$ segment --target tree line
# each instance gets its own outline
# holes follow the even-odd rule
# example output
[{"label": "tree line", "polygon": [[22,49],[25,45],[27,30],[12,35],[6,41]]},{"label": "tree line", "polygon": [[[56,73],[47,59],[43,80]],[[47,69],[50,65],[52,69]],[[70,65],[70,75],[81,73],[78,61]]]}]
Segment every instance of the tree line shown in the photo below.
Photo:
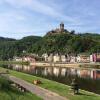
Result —
[{"label": "tree line", "polygon": [[54,53],[67,54],[71,53],[76,54],[85,52],[83,53],[89,53],[89,54],[93,53],[100,52],[100,35],[98,34],[85,33],[83,34],[70,34],[62,33],[64,34],[59,34],[45,35],[44,37],[36,36],[31,36],[25,37],[19,40],[6,38],[0,37],[0,60],[6,60],[13,59],[14,56],[21,56],[25,53],[35,53],[41,55],[44,53],[49,53],[47,54]]}]

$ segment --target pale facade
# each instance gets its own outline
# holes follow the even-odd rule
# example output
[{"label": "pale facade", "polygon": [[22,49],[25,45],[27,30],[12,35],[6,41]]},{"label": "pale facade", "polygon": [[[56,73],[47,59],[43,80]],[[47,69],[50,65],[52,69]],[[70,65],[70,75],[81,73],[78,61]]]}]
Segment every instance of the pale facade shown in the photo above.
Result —
[{"label": "pale facade", "polygon": [[30,56],[26,56],[22,58],[24,60],[22,61],[29,62],[35,62],[35,58]]},{"label": "pale facade", "polygon": [[14,57],[14,59],[12,60],[16,61],[20,61],[24,60],[20,57]]},{"label": "pale facade", "polygon": [[91,63],[94,62],[93,59],[93,55],[90,55],[90,61]]},{"label": "pale facade", "polygon": [[48,54],[46,53],[41,56],[44,58],[44,61],[48,61]]},{"label": "pale facade", "polygon": [[76,61],[76,57],[75,56],[71,56],[70,58],[70,62],[73,63],[77,62]]},{"label": "pale facade", "polygon": [[51,62],[53,62],[53,54],[50,54],[48,57],[48,61]]},{"label": "pale facade", "polygon": [[62,62],[66,62],[67,60],[65,56],[66,55],[61,55],[61,60]]},{"label": "pale facade", "polygon": [[53,56],[53,62],[60,62],[60,56],[57,54]]},{"label": "pale facade", "polygon": [[90,62],[90,56],[84,55],[81,55],[77,56],[77,62],[82,63],[86,63]]}]

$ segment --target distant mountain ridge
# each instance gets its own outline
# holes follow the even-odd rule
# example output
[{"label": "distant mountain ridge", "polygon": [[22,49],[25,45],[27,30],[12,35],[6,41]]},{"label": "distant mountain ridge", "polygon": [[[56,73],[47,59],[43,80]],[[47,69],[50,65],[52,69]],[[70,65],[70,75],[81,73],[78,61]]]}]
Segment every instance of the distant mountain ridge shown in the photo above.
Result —
[{"label": "distant mountain ridge", "polygon": [[10,38],[0,37],[0,41],[16,41],[16,39]]}]

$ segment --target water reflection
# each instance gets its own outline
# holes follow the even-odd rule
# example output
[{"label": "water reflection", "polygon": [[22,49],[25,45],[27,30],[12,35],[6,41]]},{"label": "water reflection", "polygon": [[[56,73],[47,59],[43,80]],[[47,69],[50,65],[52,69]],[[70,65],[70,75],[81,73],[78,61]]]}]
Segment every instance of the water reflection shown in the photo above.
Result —
[{"label": "water reflection", "polygon": [[100,70],[98,69],[81,69],[71,68],[57,67],[37,67],[33,66],[21,65],[12,65],[8,66],[8,68],[19,71],[27,72],[33,74],[37,74],[48,75],[63,76],[73,75],[83,78],[89,78],[96,79],[100,79]]},{"label": "water reflection", "polygon": [[10,66],[6,66],[10,69],[11,69],[24,72],[27,73],[38,76],[50,79],[50,80],[54,80],[58,82],[64,83],[65,84],[70,85],[71,82],[73,78],[76,78],[78,80],[80,87],[80,88],[90,91],[100,94],[100,70],[98,69],[77,69],[73,68],[57,67],[38,67],[34,66],[18,65],[8,65]]}]

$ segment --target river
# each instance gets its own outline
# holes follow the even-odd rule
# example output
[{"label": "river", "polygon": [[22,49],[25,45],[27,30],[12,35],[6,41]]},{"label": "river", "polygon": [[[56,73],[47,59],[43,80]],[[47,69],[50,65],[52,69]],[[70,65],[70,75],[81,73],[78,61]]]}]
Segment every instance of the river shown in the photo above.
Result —
[{"label": "river", "polygon": [[97,93],[98,94],[100,94],[100,69],[90,69],[82,68],[84,69],[80,68],[82,69],[78,68],[73,68],[57,67],[38,67],[34,66],[20,65],[4,65],[3,67],[9,68],[10,69],[19,71],[27,73],[33,75],[45,78],[59,82],[65,84],[70,85],[72,81],[73,78],[77,78],[76,79],[78,83],[80,88],[86,90]]}]

